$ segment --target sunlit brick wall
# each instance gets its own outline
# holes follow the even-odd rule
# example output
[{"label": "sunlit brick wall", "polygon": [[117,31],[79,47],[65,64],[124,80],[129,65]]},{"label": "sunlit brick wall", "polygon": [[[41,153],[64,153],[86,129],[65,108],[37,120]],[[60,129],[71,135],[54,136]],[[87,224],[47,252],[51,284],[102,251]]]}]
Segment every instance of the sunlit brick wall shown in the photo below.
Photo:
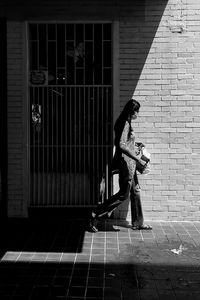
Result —
[{"label": "sunlit brick wall", "polygon": [[[146,1],[146,14],[145,21],[141,24],[133,21],[120,23],[120,90],[121,108],[131,96],[142,104],[139,120],[135,124],[135,131],[139,141],[143,142],[151,152],[152,157],[151,161],[152,169],[151,174],[147,176],[139,176],[142,190],[142,199],[145,218],[155,220],[200,220],[200,160],[199,156],[200,150],[200,70],[200,2],[193,0],[178,0],[160,1]],[[123,216],[123,207],[117,214]],[[128,218],[130,221],[131,216],[129,208]]]}]

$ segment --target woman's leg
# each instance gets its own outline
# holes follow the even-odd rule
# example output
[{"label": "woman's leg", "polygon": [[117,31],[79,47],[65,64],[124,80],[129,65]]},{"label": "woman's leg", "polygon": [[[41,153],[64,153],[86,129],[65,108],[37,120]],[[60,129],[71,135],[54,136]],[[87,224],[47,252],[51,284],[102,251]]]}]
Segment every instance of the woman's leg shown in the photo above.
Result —
[{"label": "woman's leg", "polygon": [[152,227],[148,225],[144,225],[144,221],[143,214],[141,199],[141,190],[139,185],[138,178],[136,172],[135,172],[130,192],[131,207],[132,221],[132,228],[135,229],[144,229],[149,230],[147,229],[152,229]]},{"label": "woman's leg", "polygon": [[131,180],[126,180],[121,179],[119,182],[120,189],[118,193],[112,196],[107,200],[103,203],[97,206],[97,207],[92,213],[89,222],[88,226],[90,231],[95,232],[99,230],[96,227],[96,219],[99,218],[103,217],[103,216],[108,214],[118,207],[123,201],[127,200],[130,194],[131,184]]},{"label": "woman's leg", "polygon": [[93,212],[93,216],[98,217],[96,218],[101,217],[107,214],[115,209],[124,201],[128,199],[130,193],[131,185],[131,181],[127,181],[120,184],[120,189],[118,193],[112,196],[107,200],[103,203],[97,206],[97,207]]},{"label": "woman's leg", "polygon": [[141,201],[141,197],[140,188],[137,175],[135,171],[134,177],[132,181],[132,184],[130,194],[131,206],[132,224],[134,226],[139,226],[143,225],[143,220],[144,222],[143,216],[142,205]]}]

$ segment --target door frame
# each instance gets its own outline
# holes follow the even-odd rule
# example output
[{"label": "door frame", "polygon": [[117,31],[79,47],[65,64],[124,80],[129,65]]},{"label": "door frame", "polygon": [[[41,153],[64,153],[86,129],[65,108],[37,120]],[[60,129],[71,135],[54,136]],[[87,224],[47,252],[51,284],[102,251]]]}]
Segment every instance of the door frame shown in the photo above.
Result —
[{"label": "door frame", "polygon": [[[92,23],[108,23],[108,22],[112,24],[112,61],[113,65],[112,70],[112,87],[113,91],[112,95],[113,107],[113,118],[112,123],[114,124],[120,111],[120,96],[119,94],[120,88],[119,59],[119,20],[97,20],[88,20],[90,21],[82,20],[67,21],[47,20],[43,20],[26,20],[24,28],[24,41],[25,39],[24,51],[25,55],[24,60],[24,72],[25,76],[24,97],[24,141],[25,148],[24,155],[25,172],[24,181],[24,206],[26,207],[27,215],[28,217],[28,211],[30,203],[30,147],[29,149],[30,142],[30,111],[29,90],[28,86],[29,82],[29,39],[28,28],[29,24],[38,23],[36,24],[43,23],[49,24],[54,23],[60,24],[85,23],[83,24]],[[114,138],[113,140],[113,146],[114,144]],[[113,189],[113,183],[111,188]]]}]

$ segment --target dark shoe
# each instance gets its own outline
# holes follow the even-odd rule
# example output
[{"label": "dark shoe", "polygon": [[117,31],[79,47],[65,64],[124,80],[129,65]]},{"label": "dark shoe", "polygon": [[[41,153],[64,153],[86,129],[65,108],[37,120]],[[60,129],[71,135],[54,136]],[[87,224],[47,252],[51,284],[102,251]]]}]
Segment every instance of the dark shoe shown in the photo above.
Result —
[{"label": "dark shoe", "polygon": [[90,232],[95,232],[93,233],[98,232],[98,230],[96,226],[96,219],[90,219],[88,222],[87,226],[87,230]]},{"label": "dark shoe", "polygon": [[132,225],[130,228],[133,230],[152,230],[152,227],[149,225],[143,225],[145,224],[138,226],[140,225]]}]

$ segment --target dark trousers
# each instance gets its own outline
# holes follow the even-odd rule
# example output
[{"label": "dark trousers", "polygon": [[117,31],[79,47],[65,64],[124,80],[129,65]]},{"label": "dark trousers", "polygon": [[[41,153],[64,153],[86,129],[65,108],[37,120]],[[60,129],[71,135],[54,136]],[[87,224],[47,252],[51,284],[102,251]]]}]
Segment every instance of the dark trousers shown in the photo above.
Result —
[{"label": "dark trousers", "polygon": [[119,192],[112,196],[103,203],[97,206],[97,207],[94,211],[95,217],[99,218],[107,214],[107,215],[111,214],[113,210],[114,210],[124,201],[130,198],[131,202],[132,221],[132,225],[139,226],[143,225],[143,215],[141,201],[140,193],[140,189],[136,172],[135,171],[134,178],[130,179],[119,178],[119,185],[120,189]]}]

